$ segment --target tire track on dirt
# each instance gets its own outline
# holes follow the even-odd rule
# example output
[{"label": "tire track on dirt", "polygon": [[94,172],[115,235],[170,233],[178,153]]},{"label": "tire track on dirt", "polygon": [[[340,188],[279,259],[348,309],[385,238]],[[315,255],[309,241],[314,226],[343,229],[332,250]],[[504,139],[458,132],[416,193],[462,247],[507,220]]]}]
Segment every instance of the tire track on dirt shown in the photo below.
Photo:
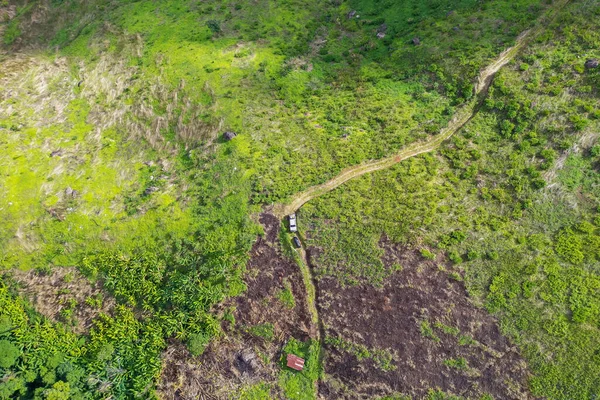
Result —
[{"label": "tire track on dirt", "polygon": [[296,211],[307,202],[331,191],[348,181],[363,175],[388,168],[402,161],[415,156],[436,150],[442,143],[450,138],[463,127],[471,119],[476,115],[480,106],[485,99],[492,81],[496,74],[506,65],[514,59],[521,49],[525,47],[530,40],[543,30],[555,16],[571,0],[559,0],[539,19],[534,27],[524,32],[517,37],[515,45],[505,50],[490,64],[480,72],[474,90],[474,100],[464,105],[454,116],[445,128],[437,135],[424,142],[419,142],[412,144],[393,155],[382,159],[371,161],[344,169],[339,175],[324,183],[313,186],[293,196],[288,203],[275,204],[272,209],[273,214],[281,218]]}]

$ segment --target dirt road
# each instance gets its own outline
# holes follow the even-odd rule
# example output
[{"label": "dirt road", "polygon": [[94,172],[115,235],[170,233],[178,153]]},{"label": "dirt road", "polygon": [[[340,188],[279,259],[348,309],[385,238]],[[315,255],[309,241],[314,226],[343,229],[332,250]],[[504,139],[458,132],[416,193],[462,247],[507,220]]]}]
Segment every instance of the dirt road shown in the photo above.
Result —
[{"label": "dirt road", "polygon": [[[322,184],[311,187],[293,196],[288,203],[275,204],[270,212],[280,219],[296,211],[307,202],[322,195],[359,176],[391,167],[395,164],[412,157],[435,150],[446,140],[450,138],[457,132],[471,119],[476,115],[479,106],[485,98],[492,80],[498,71],[514,59],[521,50],[534,37],[546,27],[555,16],[570,0],[557,0],[537,22],[533,28],[522,33],[517,39],[515,45],[505,50],[489,65],[481,71],[475,85],[473,100],[463,106],[441,132],[425,141],[412,144],[393,155],[379,160],[370,161],[362,164],[344,169],[339,175]],[[308,306],[313,325],[317,325],[316,337],[321,343],[321,349],[323,345],[325,328],[317,307],[318,302],[316,280],[304,247],[299,249],[297,261],[302,272],[304,284],[307,294]],[[320,399],[320,387],[323,380],[319,379],[315,383],[315,396]]]},{"label": "dirt road", "polygon": [[544,29],[560,9],[566,5],[570,0],[558,0],[538,22],[535,27],[522,33],[517,39],[515,45],[502,52],[493,62],[480,72],[475,87],[474,99],[462,107],[455,115],[446,127],[437,135],[424,142],[420,142],[410,145],[391,156],[378,160],[371,161],[344,169],[338,176],[322,184],[311,187],[293,196],[289,202],[284,204],[275,204],[272,211],[277,217],[281,218],[296,211],[307,202],[324,194],[336,188],[350,180],[365,174],[385,169],[395,164],[412,157],[435,150],[446,140],[453,136],[459,130],[476,114],[478,106],[485,97],[489,87],[496,73],[513,59],[528,42],[531,38]]}]

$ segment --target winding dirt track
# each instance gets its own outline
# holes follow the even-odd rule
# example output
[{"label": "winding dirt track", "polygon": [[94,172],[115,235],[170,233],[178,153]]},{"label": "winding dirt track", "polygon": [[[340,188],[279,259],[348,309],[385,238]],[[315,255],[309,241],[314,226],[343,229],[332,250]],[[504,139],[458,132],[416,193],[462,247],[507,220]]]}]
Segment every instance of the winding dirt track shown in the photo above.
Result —
[{"label": "winding dirt track", "polygon": [[552,20],[558,11],[571,0],[558,0],[538,21],[535,27],[522,33],[517,39],[515,45],[502,52],[493,62],[480,72],[474,91],[474,100],[464,105],[454,116],[445,129],[425,142],[418,142],[410,145],[391,156],[382,159],[371,161],[344,169],[340,174],[325,183],[313,186],[293,196],[288,203],[274,204],[272,211],[279,219],[294,212],[307,202],[324,194],[338,187],[351,179],[373,172],[385,169],[395,164],[412,157],[435,150],[446,140],[450,138],[466,124],[477,113],[477,107],[484,98],[495,75],[500,69],[513,60],[523,47]]},{"label": "winding dirt track", "polygon": [[[502,52],[493,62],[480,72],[474,91],[474,99],[462,107],[454,116],[446,128],[442,129],[438,135],[432,137],[427,141],[411,144],[394,155],[378,160],[371,161],[342,170],[336,177],[322,184],[311,187],[293,196],[288,203],[274,204],[270,212],[280,219],[294,212],[307,202],[322,195],[359,176],[388,168],[406,159],[425,153],[433,151],[462,128],[468,121],[476,115],[479,106],[486,97],[489,87],[494,77],[499,70],[513,60],[523,47],[534,37],[546,28],[549,23],[564,6],[572,0],[556,0],[543,16],[539,18],[534,27],[522,33],[516,40],[515,45]],[[318,312],[318,293],[316,289],[315,276],[306,254],[304,247],[299,249],[299,266],[302,272],[313,323],[316,327],[315,331],[315,337],[320,343],[320,348],[324,349],[324,336],[325,328]],[[316,398],[320,398],[321,377],[315,383]]]}]

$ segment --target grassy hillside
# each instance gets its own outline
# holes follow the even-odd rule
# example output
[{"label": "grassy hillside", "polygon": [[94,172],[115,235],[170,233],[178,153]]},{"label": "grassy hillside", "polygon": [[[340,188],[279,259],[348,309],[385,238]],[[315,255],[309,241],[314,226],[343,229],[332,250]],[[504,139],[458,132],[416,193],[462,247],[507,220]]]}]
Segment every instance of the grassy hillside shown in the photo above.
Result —
[{"label": "grassy hillside", "polygon": [[598,153],[599,114],[598,69],[585,69],[585,60],[599,56],[597,45],[600,38],[591,29],[600,16],[600,8],[594,3],[574,3],[522,57],[496,79],[482,108],[473,120],[435,156],[430,155],[410,160],[384,172],[362,178],[304,207],[299,218],[307,219],[311,245],[320,250],[315,264],[323,277],[332,276],[345,285],[367,283],[381,286],[395,272],[382,262],[381,235],[420,250],[422,257],[437,260],[441,267],[449,258],[455,279],[463,279],[471,297],[499,317],[502,331],[519,345],[534,373],[529,385],[536,396],[555,399],[591,399],[600,390],[598,349],[600,349],[598,268],[600,264]]},{"label": "grassy hillside", "polygon": [[[415,0],[398,6],[393,3],[368,2],[261,1],[251,4],[240,2],[96,2],[96,9],[88,2],[71,1],[51,4],[46,12],[59,20],[54,26],[31,23],[31,31],[50,29],[50,44],[62,48],[64,53],[85,58],[92,63],[104,51],[124,57],[139,70],[141,83],[159,75],[161,83],[177,90],[179,97],[193,100],[198,110],[185,110],[176,105],[172,111],[176,120],[202,117],[208,130],[217,126],[244,134],[250,143],[256,202],[274,201],[334,175],[343,167],[385,155],[427,133],[437,132],[451,115],[455,106],[471,96],[473,80],[480,68],[528,27],[543,8],[537,0],[523,1],[498,1],[483,6],[473,1],[424,4]],[[37,8],[35,2],[23,10],[22,19],[27,27]],[[174,136],[180,128],[170,122],[161,129],[164,136]],[[125,35],[139,42],[139,48],[133,49],[123,44]],[[189,134],[196,140],[210,140],[197,131]],[[419,38],[419,46],[413,43],[412,38]],[[164,106],[154,111],[164,114]],[[380,39],[376,36],[379,31],[385,35]],[[66,14],[70,19],[60,24]]]},{"label": "grassy hillside", "polygon": [[[437,132],[472,94],[475,75],[486,63],[514,41],[552,3],[529,0],[399,2],[370,0],[202,1],[0,0],[0,264],[4,270],[35,269],[42,276],[52,276],[53,268],[77,267],[90,281],[103,285],[106,300],[89,298],[85,304],[101,309],[109,297],[118,305],[113,312],[97,318],[89,332],[78,336],[71,330],[73,302],[60,305],[65,318],[53,322],[41,316],[21,297],[18,279],[7,272],[1,277],[0,343],[2,347],[0,397],[49,398],[151,398],[162,367],[160,355],[169,343],[183,341],[200,354],[211,340],[224,334],[216,311],[224,299],[244,292],[243,274],[251,246],[261,228],[250,218],[264,206],[328,179],[347,166],[388,155],[407,144]],[[443,157],[428,156],[402,164],[391,171],[357,181],[302,209],[301,218],[310,220],[310,244],[323,249],[318,269],[347,283],[383,283],[387,276],[377,243],[382,232],[397,242],[426,244],[432,251],[472,259],[462,264],[469,292],[501,317],[505,331],[521,345],[536,373],[531,385],[535,392],[555,399],[574,395],[560,385],[577,374],[589,380],[572,389],[584,394],[598,388],[592,373],[596,353],[566,347],[597,343],[595,260],[597,197],[595,135],[597,128],[597,70],[584,70],[584,57],[598,56],[593,28],[598,8],[590,2],[575,2],[572,9],[494,87],[492,96],[470,127],[442,152]],[[575,270],[560,298],[533,307],[538,279]],[[544,256],[556,269],[539,268],[525,277],[499,254],[526,259]],[[514,325],[533,309],[532,323],[518,333]],[[504,292],[515,285],[531,291],[529,298]],[[556,354],[554,362],[541,364],[545,350]],[[221,136],[228,129],[239,135],[228,143]],[[580,318],[568,313],[581,302]],[[488,258],[482,243],[494,243]],[[555,321],[562,336],[553,336]]]}]

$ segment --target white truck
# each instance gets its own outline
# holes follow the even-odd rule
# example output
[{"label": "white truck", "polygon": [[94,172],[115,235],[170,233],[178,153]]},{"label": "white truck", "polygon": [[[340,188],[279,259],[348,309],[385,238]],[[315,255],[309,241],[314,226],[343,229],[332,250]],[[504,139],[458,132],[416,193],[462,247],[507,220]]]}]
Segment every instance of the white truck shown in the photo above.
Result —
[{"label": "white truck", "polygon": [[296,217],[295,213],[291,214],[290,214],[288,218],[289,218],[289,226],[290,232],[297,232],[297,226]]}]

